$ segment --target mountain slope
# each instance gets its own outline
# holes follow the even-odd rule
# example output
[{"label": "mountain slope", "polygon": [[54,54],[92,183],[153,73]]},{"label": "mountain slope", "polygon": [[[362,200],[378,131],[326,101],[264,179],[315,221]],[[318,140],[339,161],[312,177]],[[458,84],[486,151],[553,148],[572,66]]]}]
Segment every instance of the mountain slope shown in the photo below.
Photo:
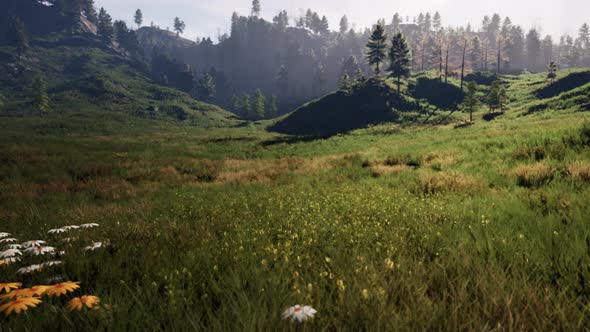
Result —
[{"label": "mountain slope", "polygon": [[69,115],[74,114],[90,116],[94,114],[97,118],[104,118],[100,113],[113,112],[134,117],[169,120],[177,120],[200,126],[221,126],[234,125],[238,122],[233,115],[216,106],[194,100],[186,93],[173,89],[157,85],[148,78],[148,70],[145,63],[124,58],[111,48],[106,46],[93,36],[85,35],[69,35],[56,33],[35,38],[31,42],[31,47],[19,64],[14,46],[0,46],[0,93],[3,97],[5,106],[0,111],[5,116],[37,115],[31,104],[31,82],[35,76],[40,76],[48,82],[48,93],[51,100],[51,115]]}]

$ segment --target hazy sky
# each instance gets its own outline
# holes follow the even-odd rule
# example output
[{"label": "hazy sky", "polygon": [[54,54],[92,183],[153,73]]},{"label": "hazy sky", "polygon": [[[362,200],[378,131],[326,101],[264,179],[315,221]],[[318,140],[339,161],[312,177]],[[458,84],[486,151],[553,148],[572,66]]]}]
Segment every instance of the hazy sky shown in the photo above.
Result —
[{"label": "hazy sky", "polygon": [[[416,16],[420,12],[441,12],[444,25],[463,25],[470,21],[474,28],[479,28],[484,15],[498,12],[502,17],[509,16],[515,24],[523,25],[527,29],[531,27],[543,27],[543,34],[552,34],[555,38],[565,32],[576,34],[579,27],[585,22],[590,23],[590,0],[496,0],[488,1],[466,0],[421,0],[405,1],[383,0],[271,0],[261,0],[263,17],[269,21],[280,9],[286,9],[291,17],[300,15],[304,8],[311,8],[320,14],[328,17],[332,30],[337,29],[340,17],[345,14],[349,17],[349,21],[357,28],[371,26],[378,18],[386,18],[388,22],[396,11],[403,16]],[[130,22],[136,9],[141,8],[144,14],[144,25],[149,25],[151,21],[163,28],[172,27],[173,17],[178,16],[185,21],[187,27],[184,37],[194,40],[197,36],[202,37],[211,36],[214,40],[219,31],[224,32],[229,31],[229,21],[233,11],[246,15],[250,13],[251,0],[95,0],[97,7],[104,6],[115,19],[123,19]]]}]

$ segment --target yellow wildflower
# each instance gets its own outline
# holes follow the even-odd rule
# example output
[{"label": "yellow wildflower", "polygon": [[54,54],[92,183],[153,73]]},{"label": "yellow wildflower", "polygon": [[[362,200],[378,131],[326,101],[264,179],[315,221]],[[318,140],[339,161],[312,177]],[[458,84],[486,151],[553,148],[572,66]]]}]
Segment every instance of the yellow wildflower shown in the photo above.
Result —
[{"label": "yellow wildflower", "polygon": [[81,283],[79,282],[66,282],[58,284],[52,286],[47,289],[47,295],[59,297],[80,288],[79,284]]},{"label": "yellow wildflower", "polygon": [[20,314],[21,311],[27,311],[31,307],[36,307],[42,301],[37,298],[31,297],[26,298],[19,298],[12,301],[6,303],[0,306],[0,312],[1,312],[8,316],[13,313]]},{"label": "yellow wildflower", "polygon": [[4,291],[5,293],[9,293],[11,290],[20,288],[23,285],[20,283],[17,282],[13,283],[0,283],[0,291]]},{"label": "yellow wildflower", "polygon": [[344,291],[345,290],[345,286],[343,280],[337,280],[337,286],[340,291]]},{"label": "yellow wildflower", "polygon": [[369,293],[367,289],[363,289],[361,293],[362,298],[366,300],[369,298]]},{"label": "yellow wildflower", "polygon": [[73,298],[67,305],[68,310],[72,312],[75,311],[82,311],[85,305],[89,310],[90,309],[96,310],[97,309],[100,302],[100,298],[96,296],[89,295],[85,295],[85,296]]}]

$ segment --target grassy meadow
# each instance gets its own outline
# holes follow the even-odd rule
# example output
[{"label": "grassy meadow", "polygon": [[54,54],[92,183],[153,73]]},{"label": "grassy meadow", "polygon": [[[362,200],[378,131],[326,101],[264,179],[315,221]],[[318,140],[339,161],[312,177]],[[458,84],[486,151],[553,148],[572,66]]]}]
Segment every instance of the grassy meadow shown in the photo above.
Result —
[{"label": "grassy meadow", "polygon": [[[567,107],[529,111],[539,102],[530,97],[531,82],[542,81],[541,74],[523,78],[505,77],[511,98],[506,114],[488,122],[480,119],[488,110],[480,109],[474,126],[456,126],[467,114],[454,113],[452,124],[420,126],[380,125],[324,139],[311,140],[269,133],[264,122],[228,128],[198,128],[174,123],[133,118],[104,122],[59,114],[43,118],[4,117],[0,121],[0,232],[7,232],[20,241],[42,240],[62,251],[64,264],[17,276],[18,268],[47,260],[24,255],[21,262],[0,266],[0,282],[22,282],[24,287],[46,284],[54,276],[81,283],[77,292],[57,298],[42,297],[43,303],[23,314],[0,318],[1,331],[160,331],[224,331],[326,330],[371,331],[466,330],[491,331],[534,330],[587,330],[590,326],[590,115]],[[313,306],[319,313],[302,327],[280,319],[284,308],[300,303]],[[70,313],[64,306],[72,297],[86,294],[100,296],[102,309]],[[48,234],[49,229],[94,222],[100,227],[71,230],[64,234]],[[100,241],[104,247],[92,251],[84,248]]]}]

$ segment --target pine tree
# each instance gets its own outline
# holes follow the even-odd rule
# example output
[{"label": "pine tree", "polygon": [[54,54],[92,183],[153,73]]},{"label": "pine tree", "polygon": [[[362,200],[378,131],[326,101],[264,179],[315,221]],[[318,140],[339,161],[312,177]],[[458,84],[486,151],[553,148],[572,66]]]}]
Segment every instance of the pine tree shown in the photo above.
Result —
[{"label": "pine tree", "polygon": [[383,22],[379,21],[374,27],[367,45],[368,50],[367,53],[367,59],[370,65],[375,67],[374,72],[376,76],[380,75],[381,71],[380,66],[385,60],[387,56],[387,35],[385,31],[385,27]]},{"label": "pine tree", "polygon": [[430,32],[432,27],[432,18],[430,13],[426,13],[426,14],[424,17],[424,21],[423,26],[424,32]]},{"label": "pine tree", "polygon": [[261,7],[260,0],[254,0],[252,1],[251,16],[255,17],[259,17],[261,13]]},{"label": "pine tree", "polygon": [[254,98],[254,102],[253,106],[254,118],[259,119],[263,119],[265,116],[265,98],[259,88],[255,91]]},{"label": "pine tree", "polygon": [[388,69],[390,77],[397,79],[397,84],[398,96],[401,96],[401,79],[409,77],[411,69],[411,61],[410,48],[404,36],[400,33],[396,33],[392,39],[392,44],[390,49],[389,54],[390,65]]},{"label": "pine tree", "polygon": [[82,10],[86,18],[91,22],[95,24],[99,23],[98,22],[97,14],[96,10],[94,6],[94,0],[84,0]]},{"label": "pine tree", "polygon": [[582,61],[585,61],[589,51],[590,51],[590,26],[586,23],[585,22],[579,30],[578,39],[578,43],[580,44]]},{"label": "pine tree", "polygon": [[344,15],[341,19],[339,24],[340,28],[339,30],[340,34],[344,35],[349,29],[349,23],[348,19],[346,15]]},{"label": "pine tree", "polygon": [[111,17],[104,8],[100,8],[98,18],[98,22],[97,31],[98,35],[104,43],[108,44],[112,43],[113,38],[114,34],[114,30]]},{"label": "pine tree", "polygon": [[185,23],[179,17],[175,17],[173,26],[174,30],[177,34],[177,37],[184,32],[184,31],[186,27]]},{"label": "pine tree", "polygon": [[48,114],[50,110],[49,99],[47,92],[47,83],[41,77],[37,76],[33,79],[32,86],[32,102],[34,109],[40,113],[40,115],[44,115]]},{"label": "pine tree", "polygon": [[16,46],[18,57],[18,62],[20,63],[23,55],[29,47],[29,38],[25,26],[20,17],[16,16],[12,16],[9,23],[8,38],[9,44]]},{"label": "pine tree", "polygon": [[542,40],[541,45],[541,55],[543,63],[548,63],[553,61],[553,41],[552,36],[548,35]]},{"label": "pine tree", "polygon": [[278,26],[281,31],[283,31],[288,27],[289,23],[289,19],[288,14],[286,10],[282,10],[278,15],[273,18],[273,22]]},{"label": "pine tree", "polygon": [[479,100],[477,97],[477,84],[472,81],[468,83],[467,88],[467,92],[462,104],[462,109],[466,110],[469,112],[470,116],[470,122],[473,122],[473,114],[476,108],[479,104]]},{"label": "pine tree", "polygon": [[402,22],[402,20],[399,14],[397,13],[395,13],[392,19],[392,21],[391,23],[393,32],[396,33],[400,31],[400,26]]},{"label": "pine tree", "polygon": [[340,81],[339,79],[340,89],[349,91],[348,90],[351,88],[351,81],[350,76],[346,73],[344,73],[340,79]]},{"label": "pine tree", "polygon": [[137,9],[134,16],[134,21],[138,28],[140,28],[143,22],[143,14],[141,10],[139,9]]},{"label": "pine tree", "polygon": [[342,68],[342,75],[346,74],[350,77],[348,78],[356,77],[359,71],[360,71],[360,67],[354,55],[350,55],[343,63]]},{"label": "pine tree", "polygon": [[531,68],[535,71],[538,67],[539,60],[541,49],[541,43],[540,39],[539,34],[536,29],[531,29],[526,37],[526,51],[528,63],[531,64]]},{"label": "pine tree", "polygon": [[277,117],[278,113],[277,97],[275,95],[271,95],[269,99],[268,106],[267,118],[271,119]]},{"label": "pine tree", "polygon": [[498,106],[501,112],[505,111],[504,110],[504,106],[507,104],[508,100],[507,92],[504,86],[500,86],[498,90]]},{"label": "pine tree", "polygon": [[557,77],[557,64],[553,61],[551,61],[548,66],[548,73],[547,77],[550,81],[552,85]]},{"label": "pine tree", "polygon": [[434,15],[432,23],[433,27],[435,31],[439,31],[442,27],[442,20],[439,12],[437,11]]},{"label": "pine tree", "polygon": [[322,16],[322,18],[318,26],[318,32],[322,35],[327,35],[329,32],[329,24],[328,20],[326,16]]},{"label": "pine tree", "polygon": [[286,96],[288,88],[289,80],[289,75],[288,70],[286,66],[282,65],[279,70],[276,81],[277,81],[277,87],[281,95],[282,96]]},{"label": "pine tree", "polygon": [[322,92],[326,81],[324,67],[321,63],[317,63],[314,67],[314,75],[313,80],[312,87],[314,94],[318,94]]},{"label": "pine tree", "polygon": [[206,102],[210,102],[215,97],[216,89],[215,83],[213,78],[210,73],[205,73],[203,77],[198,82],[197,88],[199,99]]},{"label": "pine tree", "polygon": [[497,80],[492,83],[487,97],[487,101],[489,108],[489,113],[491,113],[497,108],[500,106],[500,91],[501,93],[500,81]]},{"label": "pine tree", "polygon": [[243,93],[241,103],[241,108],[242,106],[241,113],[242,117],[247,118],[251,115],[252,106],[250,101],[250,97],[247,93]]},{"label": "pine tree", "polygon": [[231,111],[235,114],[239,114],[241,106],[240,105],[240,101],[238,97],[234,94],[231,98]]},{"label": "pine tree", "polygon": [[471,47],[469,56],[470,62],[471,62],[473,67],[478,70],[481,70],[481,61],[480,63],[481,55],[481,42],[479,38],[480,37],[474,37],[472,41],[471,42]]}]

